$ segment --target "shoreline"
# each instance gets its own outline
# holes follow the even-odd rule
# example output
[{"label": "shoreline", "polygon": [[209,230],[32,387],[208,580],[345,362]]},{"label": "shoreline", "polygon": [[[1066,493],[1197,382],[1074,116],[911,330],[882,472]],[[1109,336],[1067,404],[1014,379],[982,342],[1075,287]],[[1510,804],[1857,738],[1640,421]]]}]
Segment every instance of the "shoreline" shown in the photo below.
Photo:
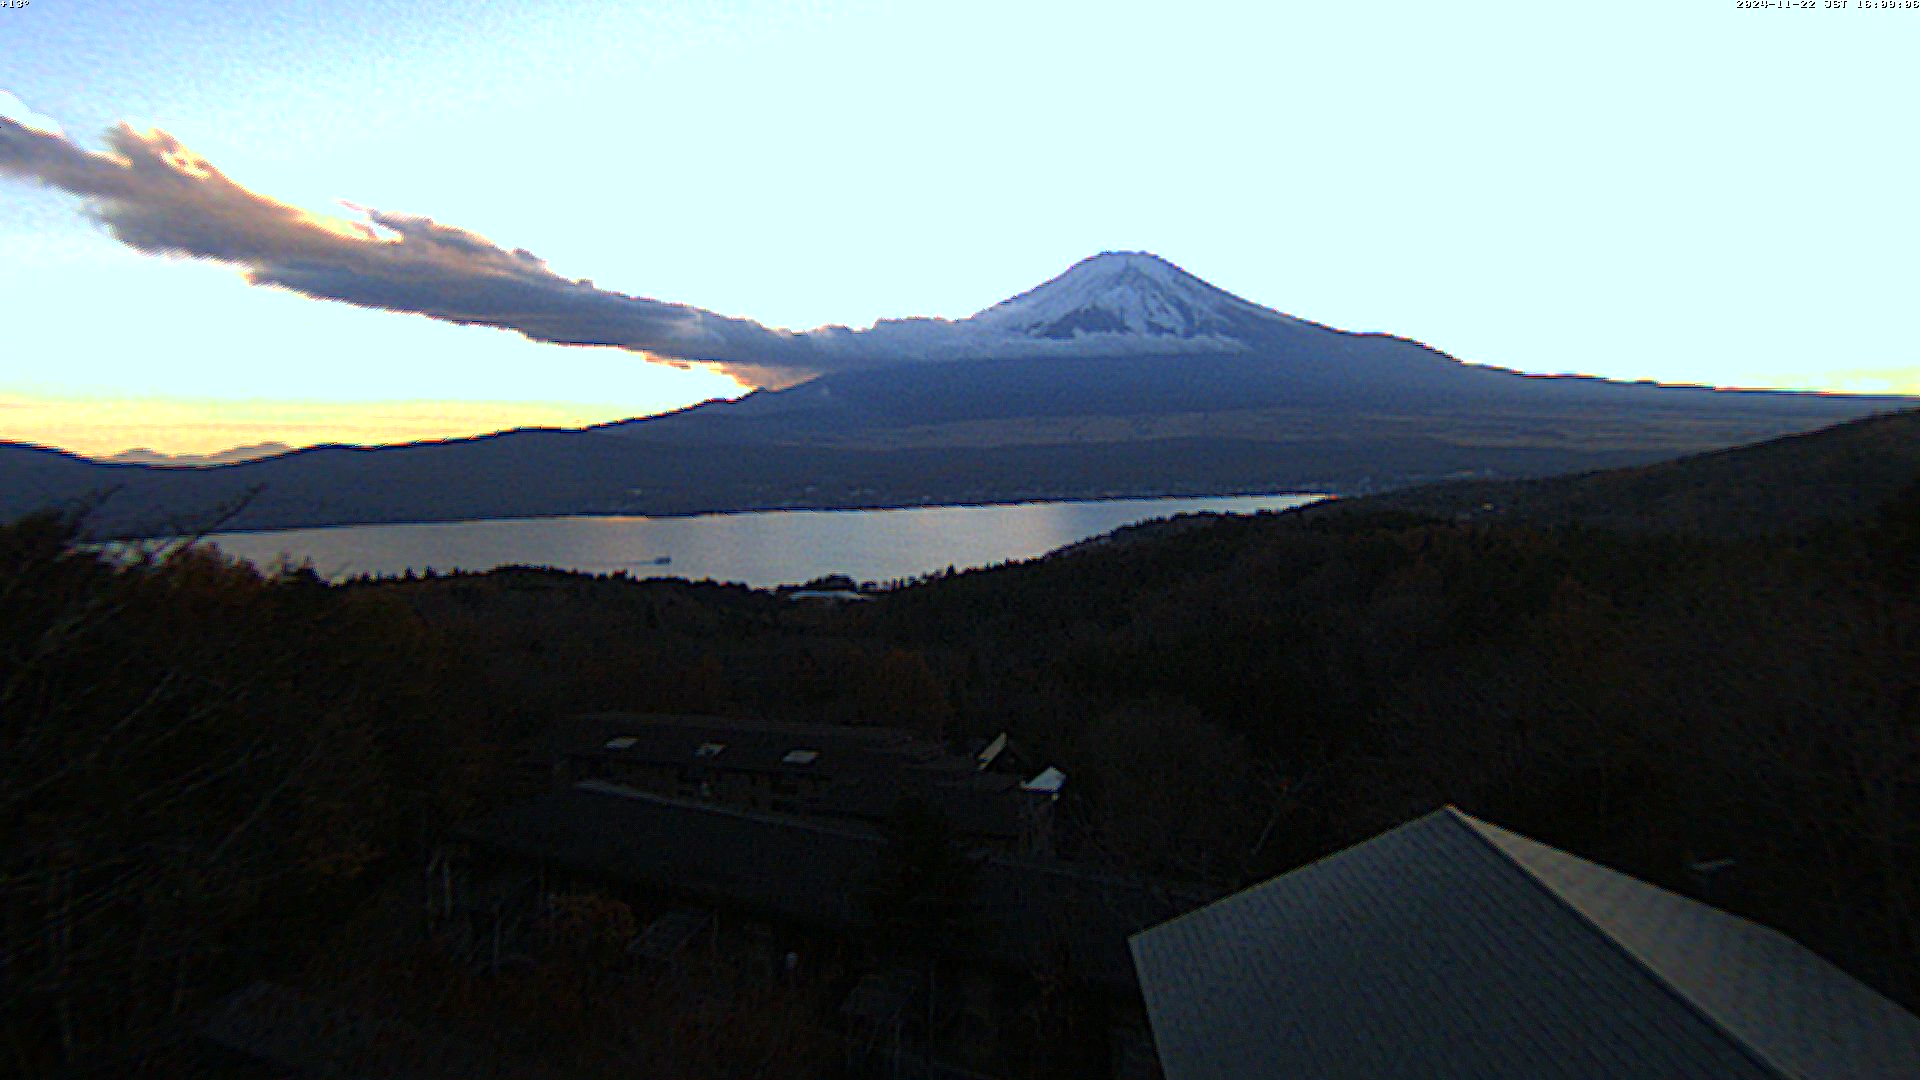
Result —
[{"label": "shoreline", "polygon": [[[1307,491],[1240,490],[1166,494],[1074,496],[1042,496],[930,502],[882,502],[858,504],[775,505],[665,513],[608,512],[579,511],[470,518],[407,518],[245,528],[224,528],[199,534],[202,541],[224,536],[260,536],[289,533],[389,527],[423,527],[503,524],[581,520],[679,522],[699,519],[781,514],[873,514],[948,509],[980,509],[1055,504],[1095,504],[1257,498],[1302,497],[1316,501],[1346,497],[1352,493],[1329,490]],[[183,534],[113,536],[99,542],[171,542],[189,538]]]}]

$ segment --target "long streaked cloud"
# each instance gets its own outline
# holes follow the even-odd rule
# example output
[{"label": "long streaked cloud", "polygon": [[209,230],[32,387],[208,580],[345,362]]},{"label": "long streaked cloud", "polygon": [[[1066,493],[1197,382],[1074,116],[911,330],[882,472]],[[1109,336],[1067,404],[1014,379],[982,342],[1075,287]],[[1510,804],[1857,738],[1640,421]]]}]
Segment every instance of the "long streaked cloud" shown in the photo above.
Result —
[{"label": "long streaked cloud", "polygon": [[0,117],[0,172],[76,195],[116,239],[141,252],[212,260],[239,267],[251,283],[369,308],[422,314],[445,322],[510,329],[538,342],[623,347],[666,362],[714,364],[750,385],[785,384],[827,370],[883,361],[869,350],[822,348],[818,335],[784,331],[686,306],[613,292],[557,275],[526,249],[507,250],[477,234],[418,216],[353,207],[363,218],[355,221],[308,212],[243,187],[165,132],[119,125],[107,132],[104,151],[86,150],[52,127]]},{"label": "long streaked cloud", "polygon": [[120,241],[141,252],[211,260],[236,266],[251,283],[374,309],[421,314],[445,322],[509,329],[541,343],[621,347],[662,363],[713,365],[746,385],[785,386],[819,373],[921,359],[945,350],[924,331],[946,320],[898,320],[857,331],[835,326],[800,333],[679,304],[624,294],[560,276],[526,249],[508,250],[475,233],[423,217],[349,205],[360,220],[316,214],[241,186],[166,132],[119,125],[107,131],[103,151],[84,148],[10,96],[10,111],[0,114],[0,173],[81,197],[88,213]]},{"label": "long streaked cloud", "polygon": [[822,373],[910,362],[980,356],[1051,356],[1239,348],[1238,342],[1212,335],[1173,338],[1096,332],[1062,339],[1029,335],[990,319],[887,319],[861,331],[835,325],[798,333],[685,305],[615,292],[560,276],[525,248],[508,250],[477,234],[424,217],[345,204],[357,219],[318,214],[272,199],[235,182],[163,130],[140,131],[123,123],[106,132],[104,150],[87,150],[10,95],[0,113],[0,173],[76,195],[115,238],[141,252],[218,261],[239,268],[251,283],[373,309],[419,314],[444,322],[509,329],[537,342],[615,347],[643,354],[650,362],[713,366],[745,385],[779,387]]},{"label": "long streaked cloud", "polygon": [[9,91],[0,88],[0,119],[10,120],[30,130],[57,135],[63,134],[60,125],[51,118],[34,112],[16,95]]}]

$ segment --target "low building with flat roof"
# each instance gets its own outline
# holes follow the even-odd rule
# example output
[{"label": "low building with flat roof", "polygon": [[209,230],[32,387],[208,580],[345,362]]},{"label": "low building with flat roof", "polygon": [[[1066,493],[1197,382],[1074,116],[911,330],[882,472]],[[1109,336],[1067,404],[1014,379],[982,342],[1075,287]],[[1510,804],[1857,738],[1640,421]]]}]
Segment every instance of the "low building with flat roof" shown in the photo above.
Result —
[{"label": "low building with flat roof", "polygon": [[[852,963],[882,974],[898,961],[880,941],[872,907],[890,853],[885,831],[858,823],[823,821],[671,797],[592,779],[499,810],[459,829],[429,867],[431,918],[475,942],[482,959],[514,914],[495,906],[496,881],[518,882],[533,872],[546,890],[582,884],[611,888],[651,922],[629,952],[638,957],[665,947],[647,937],[657,924],[664,940],[674,920],[695,921],[687,912],[715,912],[722,935],[764,925],[781,952],[831,944]],[[1071,999],[1116,1076],[1140,1077],[1147,1028],[1127,943],[1130,935],[1208,898],[1176,886],[1100,873],[1054,861],[977,848],[965,857],[973,864],[966,909],[939,949],[941,973],[924,992],[939,993],[942,1013],[968,1017],[944,1043],[992,1061],[1002,1040],[1029,1022],[1038,1002]],[[915,1011],[916,1018],[935,1012],[931,1003]]]},{"label": "low building with flat roof", "polygon": [[[983,765],[976,756],[949,752],[945,745],[898,729],[847,725],[801,724],[723,717],[611,713],[572,718],[565,727],[567,743],[558,751],[560,786],[591,778],[662,795],[742,808],[872,825],[883,823],[903,799],[914,798],[932,807],[967,841],[1025,854],[1046,854],[1053,850],[1053,803],[1059,784],[1040,790],[1022,783],[1021,777]],[[1049,769],[1046,778],[1064,783],[1064,775]]]}]

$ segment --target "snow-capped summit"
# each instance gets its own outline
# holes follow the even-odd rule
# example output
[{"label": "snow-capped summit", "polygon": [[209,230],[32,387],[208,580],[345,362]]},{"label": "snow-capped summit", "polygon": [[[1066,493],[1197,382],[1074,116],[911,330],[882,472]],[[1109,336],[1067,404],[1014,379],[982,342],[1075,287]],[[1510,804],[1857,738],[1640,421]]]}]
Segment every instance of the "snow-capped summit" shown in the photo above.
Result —
[{"label": "snow-capped summit", "polygon": [[1241,341],[1249,320],[1286,320],[1285,316],[1250,303],[1217,288],[1156,255],[1144,252],[1106,252],[1083,260],[1051,280],[960,321],[959,326],[998,336],[1069,340],[1094,335],[1119,334],[1188,339],[1210,337]]},{"label": "snow-capped summit", "polygon": [[1237,353],[1280,332],[1320,329],[1220,290],[1157,255],[1143,252],[1106,252],[1080,261],[1049,281],[962,319],[922,318],[881,321],[864,331],[830,326],[805,334],[812,346],[837,355],[885,356],[887,360],[1152,355],[1204,353]]}]

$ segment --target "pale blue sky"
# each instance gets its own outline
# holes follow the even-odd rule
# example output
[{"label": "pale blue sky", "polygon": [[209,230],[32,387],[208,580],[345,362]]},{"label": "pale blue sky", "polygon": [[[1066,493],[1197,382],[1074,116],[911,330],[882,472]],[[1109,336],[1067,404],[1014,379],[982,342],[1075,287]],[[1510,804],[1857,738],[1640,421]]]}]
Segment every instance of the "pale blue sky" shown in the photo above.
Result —
[{"label": "pale blue sky", "polygon": [[[1920,392],[1916,90],[1920,10],[1743,11],[1725,2],[1256,4],[514,3],[38,0],[0,13],[0,85],[90,148],[118,121],[164,128],[247,188],[308,209],[344,214],[337,201],[430,216],[546,258],[557,271],[608,287],[797,328],[917,314],[964,316],[1104,249],[1149,249],[1246,298],[1334,326],[1412,336],[1464,359],[1531,370],[1716,383]],[[248,287],[233,269],[136,255],[78,214],[75,198],[0,180],[0,435],[103,452],[137,444],[196,451],[278,436],[291,443],[443,434],[516,422],[582,422],[656,411],[731,390],[720,375],[655,366],[616,350],[567,348]]]}]

